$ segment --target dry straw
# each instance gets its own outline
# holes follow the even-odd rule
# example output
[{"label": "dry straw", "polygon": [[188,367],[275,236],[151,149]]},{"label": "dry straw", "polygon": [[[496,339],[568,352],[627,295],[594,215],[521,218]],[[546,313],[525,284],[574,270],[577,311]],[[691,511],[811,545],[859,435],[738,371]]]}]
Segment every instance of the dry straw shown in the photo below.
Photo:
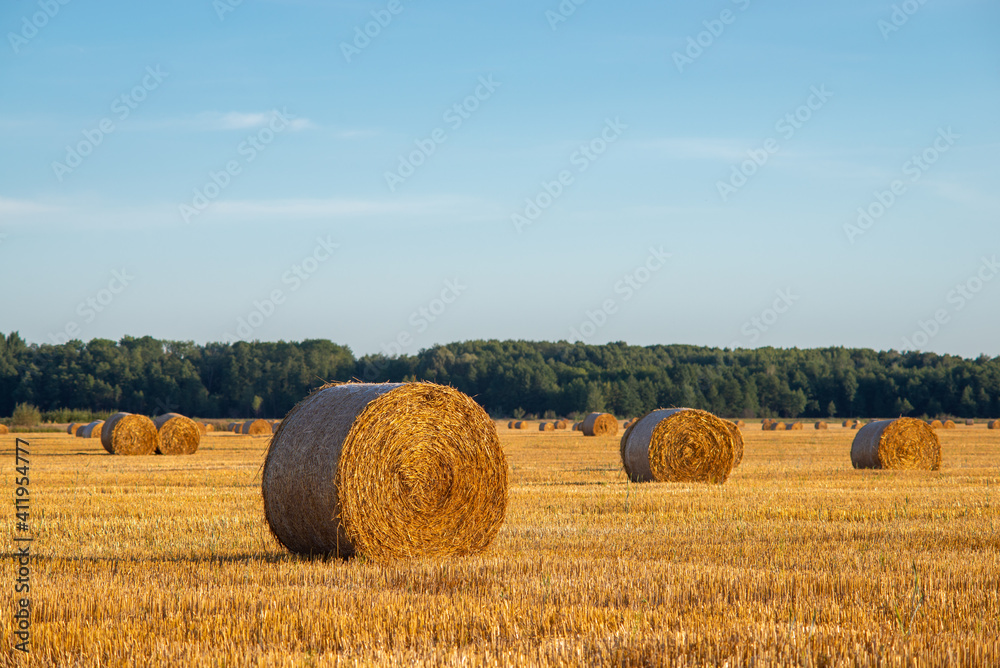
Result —
[{"label": "dry straw", "polygon": [[743,428],[747,425],[746,424],[743,420],[735,420],[734,423],[738,428]]},{"label": "dry straw", "polygon": [[936,419],[928,422],[929,426],[933,429],[939,429],[943,428],[943,423],[939,420]]},{"label": "dry straw", "polygon": [[793,423],[789,423],[786,428],[788,430],[804,430],[804,425],[800,422],[795,422]]},{"label": "dry straw", "polygon": [[262,435],[271,435],[273,432],[271,424],[265,420],[260,419],[243,422],[238,432],[242,434],[255,436]]},{"label": "dry straw", "polygon": [[513,421],[509,421],[507,425],[508,430],[509,429],[513,429],[515,424],[515,422]]},{"label": "dry straw", "polygon": [[975,424],[975,420],[973,419],[966,419],[965,421],[965,425],[968,426],[974,426]]},{"label": "dry straw", "polygon": [[539,425],[539,431],[555,431],[555,424],[551,422],[541,422]]},{"label": "dry straw", "polygon": [[103,425],[101,435],[102,444],[109,453],[121,455],[150,455],[155,453],[159,441],[156,426],[148,417],[123,412],[119,412],[111,416]]},{"label": "dry straw", "polygon": [[583,422],[575,422],[572,427],[572,431],[581,431],[582,423]]},{"label": "dry straw", "polygon": [[842,427],[848,428],[851,426],[851,422],[848,420],[846,420],[842,422]]},{"label": "dry straw", "polygon": [[517,421],[515,424],[515,429],[520,430],[525,430],[530,428],[530,423],[527,421]]},{"label": "dry straw", "polygon": [[814,424],[814,428],[817,430],[828,430],[829,426],[827,422],[823,421],[819,421]]},{"label": "dry straw", "polygon": [[955,429],[957,424],[953,421],[949,419],[950,420],[945,420],[942,425],[942,428],[947,429]]},{"label": "dry straw", "polygon": [[921,420],[903,417],[898,419],[874,421],[863,427],[854,438],[851,450],[851,458],[854,468],[891,469],[910,469],[939,470],[941,463],[941,451],[939,439],[930,426]]},{"label": "dry straw", "polygon": [[202,423],[204,424],[204,428],[203,433],[212,432],[214,432],[216,429],[215,425],[211,423],[205,422],[207,423]]},{"label": "dry straw", "polygon": [[82,430],[90,423],[80,423],[75,426],[74,431],[74,435],[78,437],[82,437]]},{"label": "dry straw", "polygon": [[0,424],[0,434],[7,434],[9,433],[9,429],[6,425],[2,424]]},{"label": "dry straw", "polygon": [[764,419],[761,424],[762,431],[768,431],[772,430],[772,426],[773,422],[771,419]]},{"label": "dry straw", "polygon": [[201,431],[196,423],[187,417],[174,413],[168,413],[155,418],[154,423],[159,433],[159,442],[156,453],[166,455],[194,454],[200,445]]},{"label": "dry straw", "polygon": [[616,435],[619,427],[617,421],[614,416],[609,413],[604,413],[592,412],[586,417],[582,423],[581,430],[585,436]]},{"label": "dry straw", "polygon": [[772,422],[769,430],[776,431],[783,431],[787,430],[787,425],[783,422]]},{"label": "dry straw", "polygon": [[852,423],[851,428],[854,429],[859,429],[866,425],[862,422],[863,421],[858,420],[856,420]]},{"label": "dry straw", "polygon": [[226,431],[232,432],[234,433],[238,433],[240,426],[241,428],[242,423],[238,422],[230,422],[227,426]]},{"label": "dry straw", "polygon": [[694,409],[677,408],[655,410],[636,420],[621,438],[620,453],[625,472],[633,482],[651,481],[724,483],[743,457],[743,440],[739,429],[731,422],[717,417],[708,412]]},{"label": "dry straw", "polygon": [[78,436],[85,438],[101,438],[101,435],[104,423],[102,420],[97,420],[86,425],[79,431]]},{"label": "dry straw", "polygon": [[78,425],[80,423],[70,423],[67,427],[66,433],[70,435],[75,435],[75,429]]},{"label": "dry straw", "polygon": [[987,428],[993,430],[1000,429],[1000,420],[993,420],[988,423]]},{"label": "dry straw", "polygon": [[566,420],[558,420],[553,423],[556,430],[567,430],[569,426],[569,422]]},{"label": "dry straw", "polygon": [[275,537],[293,553],[350,556],[358,553],[377,561],[418,556],[430,557],[481,552],[492,542],[504,520],[508,497],[507,464],[493,421],[470,397],[452,388],[428,383],[388,384],[359,384],[327,385],[294,406],[270,444],[263,470],[262,489],[266,518]]}]

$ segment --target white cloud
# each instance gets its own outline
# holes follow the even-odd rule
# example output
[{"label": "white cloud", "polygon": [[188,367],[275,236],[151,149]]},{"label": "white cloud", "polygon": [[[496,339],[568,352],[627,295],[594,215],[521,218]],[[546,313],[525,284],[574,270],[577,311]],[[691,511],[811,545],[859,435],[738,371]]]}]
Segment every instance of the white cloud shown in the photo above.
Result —
[{"label": "white cloud", "polygon": [[64,210],[60,207],[45,203],[26,200],[20,200],[0,197],[0,217],[53,213]]},{"label": "white cloud", "polygon": [[[266,126],[271,120],[278,109],[258,112],[247,112],[231,111],[227,112],[207,111],[196,114],[172,118],[144,121],[136,121],[129,124],[131,130],[151,130],[174,129],[206,132],[244,130],[250,130]],[[316,124],[309,119],[296,117],[281,109],[281,112],[290,118],[289,129],[295,131],[317,128]]]}]

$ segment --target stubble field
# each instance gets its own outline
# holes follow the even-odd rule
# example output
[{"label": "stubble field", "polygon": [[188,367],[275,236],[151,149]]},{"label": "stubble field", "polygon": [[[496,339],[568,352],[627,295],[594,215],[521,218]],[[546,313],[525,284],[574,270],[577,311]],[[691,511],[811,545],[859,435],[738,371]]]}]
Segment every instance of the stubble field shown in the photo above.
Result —
[{"label": "stubble field", "polygon": [[[849,459],[852,430],[761,432],[758,424],[747,425],[745,460],[725,485],[627,484],[619,465],[617,436],[587,438],[576,432],[508,431],[504,422],[497,427],[512,471],[507,521],[493,546],[481,556],[388,564],[311,560],[290,555],[269,535],[260,505],[259,474],[268,438],[209,433],[194,457],[112,457],[98,442],[57,434],[28,434],[31,467],[32,597],[31,653],[14,651],[13,594],[2,597],[2,665],[77,666],[581,665],[1000,665],[1000,433],[979,425],[940,432],[944,462],[941,472],[854,471]],[[15,490],[14,435],[0,436],[0,490],[10,500]],[[15,520],[12,502],[2,518],[7,545],[0,588],[13,593]]]}]

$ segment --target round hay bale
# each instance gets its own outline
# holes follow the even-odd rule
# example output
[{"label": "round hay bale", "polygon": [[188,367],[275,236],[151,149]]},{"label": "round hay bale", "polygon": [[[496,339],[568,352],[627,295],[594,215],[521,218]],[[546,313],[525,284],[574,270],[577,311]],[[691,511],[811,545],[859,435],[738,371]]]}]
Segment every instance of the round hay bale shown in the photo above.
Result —
[{"label": "round hay bale", "polygon": [[217,431],[216,430],[216,426],[211,423],[208,422],[204,423],[204,433]]},{"label": "round hay bale", "polygon": [[507,464],[493,421],[473,399],[453,388],[427,383],[385,384],[354,384],[325,386],[293,407],[269,446],[262,474],[262,489],[266,518],[273,534],[290,551],[305,554],[333,554],[343,557],[359,554],[378,561],[418,556],[430,557],[481,552],[492,542],[505,518],[508,497]]},{"label": "round hay bale", "polygon": [[226,428],[226,431],[232,432],[236,433],[241,425],[243,423],[237,422],[229,422]]},{"label": "round hay bale", "polygon": [[551,422],[541,422],[539,425],[539,431],[555,431],[555,424]]},{"label": "round hay bale", "polygon": [[928,422],[929,426],[933,429],[939,429],[943,428],[943,423],[939,420],[935,419]]},{"label": "round hay bale", "polygon": [[82,437],[82,430],[90,423],[78,423],[75,427],[74,431],[74,435],[78,437]]},{"label": "round hay bale", "polygon": [[852,423],[851,428],[854,429],[859,429],[864,426],[866,424],[859,420],[856,420]]},{"label": "round hay bale", "polygon": [[66,433],[70,435],[75,435],[75,429],[78,424],[79,423],[71,423],[67,426]]},{"label": "round hay bale", "polygon": [[625,472],[633,482],[656,481],[724,483],[743,457],[743,440],[739,429],[732,423],[701,410],[681,408],[656,410],[636,420],[621,438],[620,453]]},{"label": "round hay bale", "polygon": [[800,422],[795,422],[793,423],[789,423],[786,427],[787,430],[804,430],[804,425]]},{"label": "round hay bale", "polygon": [[205,435],[208,431],[208,427],[207,423],[199,422],[195,422],[196,426],[198,429],[200,434]]},{"label": "round hay bale", "polygon": [[966,419],[965,421],[965,425],[968,426],[974,426],[975,424],[975,420],[973,419]]},{"label": "round hay bale", "polygon": [[955,429],[957,424],[953,421],[949,419],[950,420],[945,420],[942,425],[943,430],[944,429]]},{"label": "round hay bale", "polygon": [[842,422],[842,427],[843,427],[847,428],[851,426],[851,424],[849,420],[846,420]]},{"label": "round hay bale", "polygon": [[770,431],[773,423],[772,420],[768,419],[764,419],[761,424],[762,431]]},{"label": "round hay bale", "polygon": [[508,430],[509,429],[513,429],[514,427],[515,422],[513,421],[509,421],[507,425]]},{"label": "round hay bale", "polygon": [[744,428],[746,425],[745,421],[739,419],[732,422],[739,428]]},{"label": "round hay bale", "polygon": [[125,455],[150,455],[155,453],[159,441],[157,429],[152,420],[145,416],[119,412],[109,417],[102,427],[101,436],[102,445],[110,454]]},{"label": "round hay bale", "polygon": [[82,427],[78,436],[85,438],[101,438],[102,428],[103,430],[104,420],[97,420]]},{"label": "round hay bale", "polygon": [[569,422],[566,420],[558,420],[553,423],[556,430],[567,430],[569,426]]},{"label": "round hay bale", "polygon": [[273,432],[271,424],[262,419],[257,419],[243,422],[238,433],[254,436],[265,435],[271,435]]},{"label": "round hay bale", "polygon": [[158,417],[153,421],[159,433],[158,446],[156,450],[156,454],[169,455],[194,454],[198,449],[202,432],[194,421],[184,416],[174,413],[168,413]]},{"label": "round hay bale", "polygon": [[883,420],[873,421],[859,430],[852,443],[851,458],[854,469],[908,469],[939,470],[941,463],[941,452],[939,440],[931,427],[921,420],[903,417],[892,420]]},{"label": "round hay bale", "polygon": [[814,424],[814,428],[817,430],[828,430],[829,427],[827,422],[823,421],[819,421]]},{"label": "round hay bale", "polygon": [[2,424],[0,424],[0,434],[7,434],[9,433],[9,429],[6,425]]},{"label": "round hay bale", "polygon": [[773,422],[770,426],[770,430],[775,431],[783,431],[787,430],[787,425],[783,422]]},{"label": "round hay bale", "polygon": [[1000,420],[994,420],[989,422],[988,423],[987,428],[992,430],[999,429],[1000,429]]},{"label": "round hay bale", "polygon": [[515,429],[520,430],[526,430],[530,428],[530,423],[527,421],[517,421],[515,424]]},{"label": "round hay bale", "polygon": [[579,431],[581,430],[582,422],[575,422],[572,426],[572,431]]},{"label": "round hay bale", "polygon": [[619,426],[617,421],[614,416],[609,413],[604,413],[592,412],[586,417],[582,423],[581,430],[585,436],[613,435],[617,434]]}]

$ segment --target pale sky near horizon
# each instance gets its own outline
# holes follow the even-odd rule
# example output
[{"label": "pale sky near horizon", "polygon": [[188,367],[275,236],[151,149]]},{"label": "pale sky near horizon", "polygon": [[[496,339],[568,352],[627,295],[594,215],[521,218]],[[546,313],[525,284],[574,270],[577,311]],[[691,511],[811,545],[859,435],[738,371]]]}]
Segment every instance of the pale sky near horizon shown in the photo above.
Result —
[{"label": "pale sky near horizon", "polygon": [[207,0],[158,3],[15,0],[0,7],[0,147],[0,332],[16,331],[33,343],[139,336],[198,341],[330,338],[357,353],[412,353],[436,343],[485,338],[755,347],[842,346],[1000,356],[1000,38],[1000,5],[985,0],[811,3],[716,0],[707,3],[527,1],[436,3],[411,1]]}]

